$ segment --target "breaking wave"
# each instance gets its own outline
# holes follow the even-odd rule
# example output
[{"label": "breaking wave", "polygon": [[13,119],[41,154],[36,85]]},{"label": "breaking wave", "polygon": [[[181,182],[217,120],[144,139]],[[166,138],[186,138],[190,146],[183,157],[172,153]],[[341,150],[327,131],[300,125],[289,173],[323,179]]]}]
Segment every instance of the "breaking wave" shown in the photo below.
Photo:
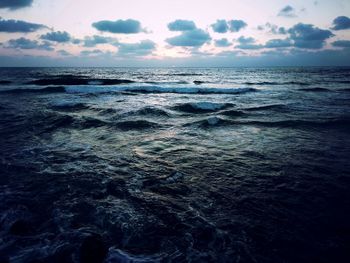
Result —
[{"label": "breaking wave", "polygon": [[241,94],[249,92],[256,92],[258,89],[250,88],[222,88],[200,87],[181,87],[153,86],[134,85],[130,86],[66,86],[66,92],[71,93],[97,93],[120,92],[148,93],[167,93],[190,94]]}]

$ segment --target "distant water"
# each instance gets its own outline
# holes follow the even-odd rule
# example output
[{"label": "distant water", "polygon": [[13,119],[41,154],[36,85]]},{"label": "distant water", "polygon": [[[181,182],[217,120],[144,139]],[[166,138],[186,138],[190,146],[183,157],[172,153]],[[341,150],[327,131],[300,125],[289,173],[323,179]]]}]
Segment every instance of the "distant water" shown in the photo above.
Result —
[{"label": "distant water", "polygon": [[160,68],[2,68],[0,75],[0,262],[203,262],[299,262],[350,262],[350,68]]}]

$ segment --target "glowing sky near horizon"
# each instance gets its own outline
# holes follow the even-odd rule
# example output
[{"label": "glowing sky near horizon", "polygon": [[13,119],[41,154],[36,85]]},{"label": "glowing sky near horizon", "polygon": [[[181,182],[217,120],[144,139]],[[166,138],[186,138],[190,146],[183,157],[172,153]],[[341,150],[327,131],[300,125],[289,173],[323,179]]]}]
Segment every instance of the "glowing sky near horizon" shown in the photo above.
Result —
[{"label": "glowing sky near horizon", "polygon": [[[125,1],[107,0],[97,1],[75,0],[41,0],[27,1],[13,0],[24,5],[14,7],[8,6],[7,1],[0,0],[0,66],[25,65],[81,65],[103,65],[110,66],[124,64],[129,66],[138,65],[178,65],[182,63],[186,65],[251,65],[255,61],[261,64],[274,65],[298,64],[298,56],[300,65],[308,64],[303,58],[309,57],[310,64],[321,65],[326,64],[343,65],[350,60],[350,27],[347,20],[338,20],[343,24],[335,25],[334,20],[338,17],[350,18],[350,1],[344,0],[301,0],[287,1],[281,0],[259,1],[247,0],[243,1],[235,0],[178,0],[174,1],[162,0],[131,0]],[[103,21],[129,21],[128,18],[140,22],[141,32],[130,34],[111,32],[93,24]],[[170,31],[168,24],[177,20],[193,21],[196,27],[194,30]],[[14,29],[11,23],[16,20],[42,25],[43,27],[31,30],[20,29],[24,32],[9,32]],[[219,20],[224,20],[228,23],[226,31],[221,33],[212,26]],[[243,21],[246,25],[236,31],[231,28],[229,22],[233,21]],[[63,34],[57,36],[56,32],[65,33],[70,37],[65,42]],[[102,37],[99,43],[93,36]],[[286,32],[277,31],[282,27]]]}]

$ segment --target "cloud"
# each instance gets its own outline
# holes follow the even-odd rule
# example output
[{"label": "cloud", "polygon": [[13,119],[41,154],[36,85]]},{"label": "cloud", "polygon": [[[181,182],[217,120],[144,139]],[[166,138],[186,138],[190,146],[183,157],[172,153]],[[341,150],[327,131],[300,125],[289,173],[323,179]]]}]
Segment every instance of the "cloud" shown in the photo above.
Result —
[{"label": "cloud", "polygon": [[83,56],[96,56],[104,54],[104,52],[98,49],[93,49],[95,50],[84,50],[80,52],[80,55]]},{"label": "cloud", "polygon": [[71,41],[71,37],[69,33],[65,31],[58,31],[56,32],[50,32],[46,34],[40,36],[40,38],[46,40],[54,42],[63,43],[65,43]]},{"label": "cloud", "polygon": [[46,28],[47,28],[45,25],[32,23],[27,22],[19,20],[15,20],[11,19],[9,20],[5,20],[0,18],[0,32],[13,33],[19,33],[19,32],[23,33],[27,33],[34,32],[41,29]]},{"label": "cloud", "polygon": [[93,27],[102,32],[106,32],[122,34],[134,34],[138,33],[143,32],[146,30],[142,29],[141,24],[139,21],[131,19],[126,19],[128,20],[119,20],[113,21],[103,20],[92,24]]},{"label": "cloud", "polygon": [[238,32],[243,29],[247,26],[247,23],[242,20],[231,20],[229,21],[228,22],[230,31],[233,32]]},{"label": "cloud", "polygon": [[350,29],[350,18],[345,16],[339,16],[333,20],[333,25],[335,25],[331,28],[334,30],[339,30]]},{"label": "cloud", "polygon": [[70,56],[73,55],[65,50],[58,50],[57,53],[62,56]]},{"label": "cloud", "polygon": [[255,39],[251,37],[246,37],[242,36],[237,39],[237,40],[239,43],[239,45],[235,46],[235,48],[242,49],[246,49],[251,50],[260,49],[264,47],[264,46],[259,44],[255,44],[256,40]]},{"label": "cloud", "polygon": [[350,48],[350,40],[337,40],[339,41],[335,41],[331,44],[335,47],[337,47]]},{"label": "cloud", "polygon": [[229,28],[227,23],[226,20],[218,20],[213,24],[211,26],[214,32],[219,33],[227,33],[227,32]]},{"label": "cloud", "polygon": [[266,48],[278,48],[289,47],[293,46],[293,44],[291,40],[289,39],[272,39],[268,41],[267,41],[265,45]]},{"label": "cloud", "polygon": [[196,26],[194,22],[190,20],[182,20],[178,19],[168,24],[168,29],[171,31],[188,31],[196,29]]},{"label": "cloud", "polygon": [[263,30],[267,29],[269,33],[276,34],[287,34],[287,30],[283,27],[280,27],[274,24],[272,24],[268,22],[264,25],[259,25],[257,29],[259,30]]},{"label": "cloud", "polygon": [[333,36],[334,36],[332,32],[328,30],[321,29],[310,24],[306,24],[300,23],[294,26],[287,31],[290,35],[290,39],[294,41],[294,46],[299,48],[314,49],[319,49],[323,47],[325,43],[325,40]]},{"label": "cloud", "polygon": [[44,41],[43,43],[39,43],[39,42],[35,40],[32,40],[22,37],[17,39],[12,39],[7,42],[6,48],[21,49],[34,49],[52,51],[53,49],[51,43]]},{"label": "cloud", "polygon": [[84,47],[95,47],[97,45],[101,44],[105,44],[115,42],[117,42],[118,41],[114,38],[106,37],[95,35],[91,37],[85,37],[83,41],[84,43]]},{"label": "cloud", "polygon": [[218,47],[227,47],[232,45],[232,43],[231,43],[226,39],[228,38],[221,38],[223,39],[215,40],[215,46]]},{"label": "cloud", "polygon": [[255,43],[255,39],[251,37],[246,37],[242,36],[238,38],[237,41],[241,44],[250,44]]},{"label": "cloud", "polygon": [[117,43],[116,45],[118,48],[118,55],[125,56],[133,56],[133,57],[150,55],[155,49],[156,45],[153,41],[149,40],[143,40],[138,43]]},{"label": "cloud", "polygon": [[278,16],[287,17],[296,17],[295,10],[292,6],[288,5],[286,6],[279,11]]},{"label": "cloud", "polygon": [[210,41],[211,39],[210,35],[208,33],[201,29],[194,29],[194,30],[182,32],[180,35],[170,38],[166,39],[166,42],[173,46],[192,47],[196,47],[201,46]]},{"label": "cloud", "polygon": [[9,8],[7,9],[13,10],[17,9],[31,6],[33,0],[1,0],[0,3],[0,8]]},{"label": "cloud", "polygon": [[80,44],[82,41],[83,40],[77,39],[73,39],[70,41],[74,44]]}]

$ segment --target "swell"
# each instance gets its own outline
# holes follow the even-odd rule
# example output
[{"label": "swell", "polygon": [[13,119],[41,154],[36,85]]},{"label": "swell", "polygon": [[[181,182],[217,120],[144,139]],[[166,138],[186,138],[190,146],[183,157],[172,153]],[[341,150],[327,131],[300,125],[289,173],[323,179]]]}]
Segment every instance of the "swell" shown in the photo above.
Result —
[{"label": "swell", "polygon": [[274,82],[266,81],[263,81],[259,82],[245,82],[242,84],[249,85],[258,85],[256,86],[263,85],[294,85],[307,86],[311,84],[307,82],[292,81],[282,82]]},{"label": "swell", "polygon": [[0,80],[0,85],[2,85],[11,84],[12,82],[13,81],[5,80]]},{"label": "swell", "polygon": [[138,115],[145,116],[162,116],[169,117],[170,115],[169,113],[162,109],[154,107],[148,106],[135,111],[128,112],[124,115],[131,116],[140,116]]},{"label": "swell", "polygon": [[288,107],[286,105],[282,104],[271,104],[267,105],[263,105],[254,107],[244,108],[242,109],[245,111],[256,111],[273,110],[284,110]]},{"label": "swell", "polygon": [[226,126],[252,126],[274,128],[290,128],[303,129],[303,128],[307,129],[330,128],[350,128],[350,119],[348,118],[333,119],[324,121],[317,121],[295,120],[271,121],[261,121],[251,120],[247,121],[243,120],[233,121],[235,120],[229,120],[222,118],[214,116],[209,118],[198,121],[184,124],[184,126],[197,126],[205,128],[211,127]]},{"label": "swell", "polygon": [[242,94],[252,92],[256,92],[259,90],[252,88],[221,88],[199,87],[177,87],[157,86],[153,86],[134,85],[130,86],[66,86],[66,92],[71,93],[108,93],[113,92],[119,93],[123,92],[142,93],[166,93],[189,94]]},{"label": "swell", "polygon": [[26,84],[31,84],[43,86],[44,85],[95,85],[93,84],[100,85],[116,85],[123,84],[134,83],[134,81],[125,79],[98,79],[80,78],[63,77],[59,78],[55,78],[39,79],[27,82]]},{"label": "swell", "polygon": [[88,109],[90,108],[87,104],[83,103],[65,102],[61,102],[63,103],[60,103],[52,105],[52,108],[59,111],[76,111]]},{"label": "swell", "polygon": [[194,113],[192,114],[201,113],[214,112],[220,110],[226,109],[234,106],[233,104],[227,103],[222,103],[204,102],[194,102],[190,103],[185,103],[176,105],[172,107],[172,109],[178,111],[188,113]]},{"label": "swell", "polygon": [[311,92],[330,92],[332,91],[326,88],[323,88],[317,87],[315,88],[305,88],[299,89],[300,91]]},{"label": "swell", "polygon": [[13,94],[30,93],[62,93],[66,91],[64,87],[62,86],[53,86],[44,88],[37,89],[29,88],[13,89],[9,90],[1,91],[1,93]]}]

